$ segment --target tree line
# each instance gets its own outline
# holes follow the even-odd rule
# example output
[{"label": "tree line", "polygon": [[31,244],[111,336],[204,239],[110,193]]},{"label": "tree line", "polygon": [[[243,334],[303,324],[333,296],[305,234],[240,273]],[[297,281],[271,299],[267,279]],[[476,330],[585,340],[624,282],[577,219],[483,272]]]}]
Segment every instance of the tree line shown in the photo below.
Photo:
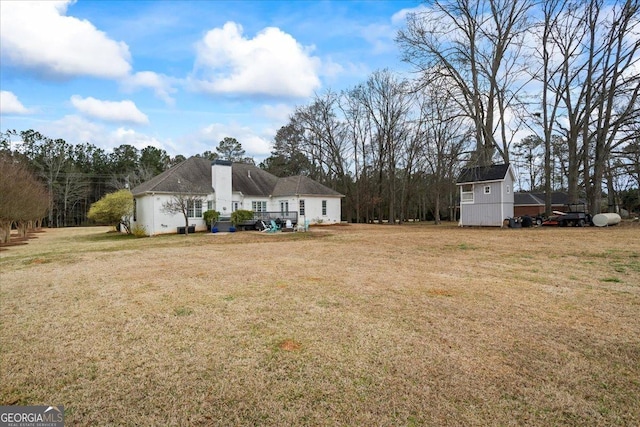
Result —
[{"label": "tree line", "polygon": [[[500,0],[445,0],[426,3],[424,7],[408,15],[406,25],[396,36],[404,60],[412,66],[415,78],[402,80],[391,70],[375,71],[365,82],[340,93],[329,91],[316,95],[309,104],[298,107],[288,123],[276,134],[273,155],[265,161],[266,167],[278,172],[304,172],[346,194],[347,219],[362,221],[380,219],[400,221],[408,217],[451,216],[455,200],[455,179],[462,166],[484,166],[496,163],[514,163],[520,174],[520,189],[545,191],[547,215],[551,213],[551,193],[555,190],[566,190],[572,203],[584,198],[593,214],[605,209],[616,209],[622,200],[628,209],[638,209],[640,122],[640,23],[639,0],[627,0],[613,3],[600,0],[546,0],[541,2]],[[521,139],[523,132],[531,135]]]},{"label": "tree line", "polygon": [[[298,107],[274,137],[272,154],[258,165],[278,176],[304,174],[344,194],[343,219],[356,222],[454,219],[457,196],[455,181],[463,167],[510,163],[518,168],[520,189],[545,192],[547,214],[551,211],[551,191],[566,190],[572,203],[585,198],[592,214],[622,206],[629,210],[640,210],[640,43],[640,0],[609,2],[602,0],[546,0],[541,2],[496,0],[436,0],[408,15],[405,27],[396,34],[403,60],[413,67],[412,79],[388,69],[375,71],[363,82],[338,93],[330,89],[317,94],[307,103]],[[109,152],[88,142],[76,145],[29,130],[3,132],[0,150],[29,169],[44,186],[47,203],[45,226],[83,225],[90,205],[108,192],[123,188],[132,188],[185,159],[182,155],[171,156],[153,145],[140,150],[124,144]],[[210,159],[220,158],[253,163],[235,138],[225,138],[216,149],[198,155]]]},{"label": "tree line", "polygon": [[[32,225],[56,227],[87,225],[89,208],[106,194],[123,189],[130,189],[187,159],[182,155],[170,156],[164,150],[150,145],[140,150],[131,145],[125,144],[108,151],[90,143],[72,144],[62,139],[54,139],[33,130],[19,131],[9,130],[0,134],[0,227],[7,239],[12,226],[22,228]],[[241,145],[236,139],[228,137],[223,139],[214,151],[206,151],[198,155],[212,160],[220,158],[236,161],[253,162],[252,158],[246,157]]]}]

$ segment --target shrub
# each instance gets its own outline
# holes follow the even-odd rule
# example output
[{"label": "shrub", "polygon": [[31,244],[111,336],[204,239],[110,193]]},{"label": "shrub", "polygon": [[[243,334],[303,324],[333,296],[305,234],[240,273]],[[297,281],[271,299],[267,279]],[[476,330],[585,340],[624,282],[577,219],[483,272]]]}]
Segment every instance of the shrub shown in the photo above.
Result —
[{"label": "shrub", "polygon": [[144,237],[148,237],[148,235],[144,226],[136,225],[132,228],[131,232],[135,237],[139,238]]},{"label": "shrub", "polygon": [[253,211],[245,210],[235,210],[231,215],[231,220],[232,224],[236,226],[242,222],[251,220],[255,217]]},{"label": "shrub", "polygon": [[216,211],[212,210],[208,210],[203,213],[203,218],[207,226],[207,228],[211,228],[211,225],[219,219],[220,213]]},{"label": "shrub", "polygon": [[129,226],[129,219],[133,214],[134,204],[133,197],[130,191],[125,189],[107,194],[99,200],[91,205],[87,217],[97,223],[109,224],[112,225],[117,229],[120,224],[124,225],[127,233],[131,233]]}]

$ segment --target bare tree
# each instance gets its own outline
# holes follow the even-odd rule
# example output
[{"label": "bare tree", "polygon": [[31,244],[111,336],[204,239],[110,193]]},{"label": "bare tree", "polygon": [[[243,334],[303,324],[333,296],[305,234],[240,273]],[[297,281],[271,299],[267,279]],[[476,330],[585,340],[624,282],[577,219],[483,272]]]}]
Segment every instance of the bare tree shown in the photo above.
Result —
[{"label": "bare tree", "polygon": [[507,112],[516,105],[518,93],[523,84],[520,80],[524,75],[520,52],[527,25],[527,14],[531,6],[531,1],[495,0],[437,0],[425,11],[413,13],[408,16],[406,29],[399,32],[397,39],[403,51],[403,59],[412,64],[420,73],[424,85],[435,78],[443,77],[450,82],[449,90],[459,104],[460,108],[474,122],[476,145],[475,163],[490,164],[496,150],[505,162],[509,162],[509,145],[511,141]]},{"label": "bare tree", "polygon": [[88,196],[90,188],[88,183],[83,179],[82,174],[76,172],[72,172],[73,169],[69,169],[61,178],[59,196],[62,203],[62,222],[63,226],[68,226],[70,223],[68,216],[70,212],[72,212],[76,204],[83,200]]},{"label": "bare tree", "polygon": [[19,132],[22,139],[21,148],[22,151],[36,168],[38,175],[44,179],[47,187],[49,197],[48,220],[48,227],[59,226],[60,213],[57,208],[56,202],[59,195],[59,178],[64,171],[70,158],[70,151],[71,147],[63,139],[58,139],[54,140],[44,136],[38,132],[31,130]]},{"label": "bare tree", "polygon": [[[640,3],[636,0],[627,0],[613,6],[612,10],[596,24],[595,38],[603,44],[595,51],[601,56],[593,83],[593,108],[592,121],[585,133],[585,144],[591,141],[594,145],[593,176],[585,176],[589,201],[593,213],[599,213],[602,199],[602,183],[609,161],[609,155],[611,151],[635,136],[623,131],[628,124],[640,119],[640,111],[637,103],[640,92],[640,76],[634,68],[640,63],[640,40],[637,36],[637,32],[640,27]],[[600,7],[604,7],[604,2],[595,2]]]},{"label": "bare tree", "polygon": [[[616,156],[617,158],[616,165],[618,169],[618,179],[626,179],[627,183],[627,188],[623,189],[630,193],[635,191],[636,195],[636,200],[640,201],[640,122],[634,126],[636,138],[620,149]],[[630,206],[628,207],[632,209],[634,207]]]},{"label": "bare tree", "polygon": [[[570,0],[545,0],[540,5],[541,9],[542,21],[532,27],[534,40],[537,47],[534,51],[534,58],[538,59],[539,68],[532,67],[532,73],[533,79],[541,83],[541,104],[533,106],[534,110],[525,120],[530,119],[543,128],[544,159],[543,164],[543,185],[545,196],[545,212],[547,216],[551,215],[553,180],[552,141],[554,137],[562,97],[558,95],[566,85],[567,73],[569,66],[577,48],[580,39],[574,32],[580,32],[579,26],[567,24],[563,21],[575,19],[572,15],[567,15],[567,9]],[[559,46],[554,40],[562,39],[566,42]]]},{"label": "bare tree", "polygon": [[[388,70],[382,70],[373,73],[366,82],[355,89],[354,94],[364,108],[372,134],[372,139],[370,147],[372,155],[372,165],[376,174],[377,198],[382,201],[385,197],[385,191],[388,204],[388,219],[392,224],[396,219],[396,213],[395,198],[397,193],[396,182],[399,158],[408,138],[409,114],[411,106],[411,97],[409,91],[408,82],[401,80],[392,72]],[[378,206],[378,217],[381,221],[384,216],[380,206]]]},{"label": "bare tree", "polygon": [[[530,191],[540,187],[538,184],[542,181],[539,178],[541,167],[545,168],[544,165],[539,163],[538,159],[541,153],[540,150],[544,145],[544,141],[537,135],[531,135],[524,138],[519,142],[514,145],[514,154],[521,159],[520,165],[525,172],[526,170],[529,185],[528,187]],[[523,188],[522,183],[519,187]]]},{"label": "bare tree", "polygon": [[640,84],[640,76],[632,71],[639,61],[640,42],[633,35],[638,31],[638,0],[630,0],[610,5],[601,0],[583,0],[578,2],[552,1],[545,2],[545,49],[555,55],[555,62],[549,59],[544,65],[543,82],[545,86],[543,102],[545,141],[552,138],[552,130],[554,126],[562,132],[567,144],[567,180],[570,203],[578,201],[581,173],[583,186],[586,192],[592,213],[600,213],[604,172],[608,166],[610,152],[625,141],[622,131],[629,122],[637,119],[639,113],[637,102]]},{"label": "bare tree", "polygon": [[339,96],[330,90],[320,95],[316,95],[310,105],[297,108],[294,117],[296,124],[305,130],[305,134],[303,148],[310,157],[316,173],[316,177],[320,182],[328,183],[332,181],[341,180],[345,177],[348,166],[348,152],[349,148],[346,143],[344,123],[337,116]]},{"label": "bare tree", "polygon": [[619,167],[624,170],[624,173],[630,176],[635,182],[640,193],[640,123],[635,126],[636,130],[636,138],[620,149],[617,156],[621,160]]},{"label": "bare tree", "polygon": [[297,108],[292,119],[295,127],[304,131],[300,146],[311,162],[311,176],[322,183],[336,189],[345,194],[345,212],[351,212],[352,196],[353,191],[349,174],[349,170],[351,166],[351,155],[347,137],[345,124],[339,115],[339,95],[330,89],[321,94],[317,94],[310,105]]},{"label": "bare tree", "polygon": [[[434,80],[428,85],[423,87],[419,94],[421,115],[425,126],[425,149],[424,153],[428,168],[426,172],[430,177],[427,193],[432,201],[434,222],[438,225],[441,221],[441,211],[446,202],[454,199],[455,181],[468,144],[473,135],[473,126],[460,110],[445,88],[446,79]],[[448,203],[451,207],[454,203]]]},{"label": "bare tree", "polygon": [[178,183],[180,190],[172,195],[169,201],[163,203],[161,208],[162,212],[174,215],[180,214],[183,215],[185,222],[185,235],[188,235],[189,231],[189,217],[194,217],[198,208],[201,212],[203,208],[203,201],[207,195],[205,194],[192,191],[195,186],[183,180],[179,180]]},{"label": "bare tree", "polygon": [[351,144],[351,151],[353,155],[355,190],[355,198],[354,202],[355,208],[355,216],[356,222],[360,222],[364,218],[365,222],[369,222],[371,213],[370,208],[370,190],[368,184],[367,176],[369,152],[368,148],[371,138],[371,124],[367,117],[366,110],[358,98],[358,92],[352,89],[343,93],[340,102],[340,108],[345,119],[345,127],[346,125],[345,137]]}]

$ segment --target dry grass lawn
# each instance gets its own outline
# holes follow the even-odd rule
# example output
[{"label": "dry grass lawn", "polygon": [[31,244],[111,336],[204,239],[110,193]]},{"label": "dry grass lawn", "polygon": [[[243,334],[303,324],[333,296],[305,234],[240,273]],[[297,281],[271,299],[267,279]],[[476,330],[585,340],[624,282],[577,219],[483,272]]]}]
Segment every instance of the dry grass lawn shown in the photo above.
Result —
[{"label": "dry grass lawn", "polygon": [[308,233],[262,233],[204,234],[136,239],[108,233],[106,228],[49,229],[25,244],[0,251],[0,405],[64,404],[68,425],[182,425],[521,426],[525,425],[632,426],[640,425],[640,228],[628,224],[610,228],[460,229],[454,226],[413,225],[393,226],[356,225],[316,228]]}]

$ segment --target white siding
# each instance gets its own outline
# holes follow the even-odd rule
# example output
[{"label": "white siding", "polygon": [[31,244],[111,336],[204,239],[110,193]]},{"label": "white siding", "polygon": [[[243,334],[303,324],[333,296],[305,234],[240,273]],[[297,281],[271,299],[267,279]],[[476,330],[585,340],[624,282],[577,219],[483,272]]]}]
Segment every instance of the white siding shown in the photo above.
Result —
[{"label": "white siding", "polygon": [[219,212],[221,216],[227,217],[231,215],[232,209],[232,168],[230,165],[218,164],[212,164],[212,186],[214,190],[214,209]]},{"label": "white siding", "polygon": [[[308,220],[310,224],[321,223],[329,224],[341,222],[341,197],[317,196],[300,196],[298,200],[305,200],[305,216],[300,218],[299,221]],[[322,215],[322,201],[326,200],[326,215]],[[295,209],[299,211],[299,201],[295,201]]]},{"label": "white siding", "polygon": [[[177,233],[177,227],[181,227],[185,226],[184,216],[180,214],[173,215],[162,212],[162,204],[171,200],[171,195],[161,194],[149,194],[136,197],[136,220],[131,223],[132,227],[136,225],[143,226],[148,235],[168,234]],[[196,226],[196,231],[203,231],[207,229],[205,222],[202,218],[189,218],[189,226]],[[203,200],[203,213],[206,209],[206,201]]]},{"label": "white siding", "polygon": [[[308,220],[310,224],[323,223],[328,224],[341,222],[341,198],[332,196],[296,196],[267,198],[261,197],[251,197],[247,196],[242,199],[241,209],[252,210],[252,201],[265,201],[267,204],[267,212],[281,212],[281,201],[287,201],[289,206],[289,212],[298,212],[298,221],[301,222]],[[299,210],[299,200],[305,200],[305,215],[301,216]],[[326,200],[326,215],[322,215],[322,201]]]},{"label": "white siding", "polygon": [[[212,165],[212,182],[215,192],[203,198],[203,212],[207,210],[207,200],[214,200],[213,209],[220,212],[221,216],[230,216],[233,209],[233,202],[238,202],[238,209],[253,210],[252,201],[266,202],[266,212],[281,212],[281,202],[287,201],[289,212],[299,212],[299,200],[305,200],[305,215],[297,217],[299,222],[308,220],[310,224],[319,223],[331,224],[341,222],[341,197],[331,196],[300,196],[272,197],[254,197],[231,191],[231,167],[224,165]],[[136,221],[132,221],[132,226],[138,225],[144,227],[148,235],[166,234],[177,233],[177,228],[185,225],[182,214],[172,215],[162,212],[162,205],[171,199],[171,194],[149,194],[139,195],[135,198],[137,206]],[[202,218],[189,218],[189,225],[194,225],[197,231],[206,231],[206,224]],[[326,210],[323,215],[322,201],[326,201]]]},{"label": "white siding", "polygon": [[502,217],[504,219],[509,218],[514,216],[514,193],[513,188],[514,180],[510,173],[508,173],[506,178],[502,185],[502,210],[503,208]]},{"label": "white siding", "polygon": [[[509,171],[504,181],[482,182],[473,183],[474,201],[471,203],[461,202],[460,209],[460,224],[463,226],[502,226],[505,218],[513,217],[514,211],[513,178],[511,172]],[[488,194],[485,190],[485,187],[489,189]],[[462,185],[458,186],[461,190]]]}]

